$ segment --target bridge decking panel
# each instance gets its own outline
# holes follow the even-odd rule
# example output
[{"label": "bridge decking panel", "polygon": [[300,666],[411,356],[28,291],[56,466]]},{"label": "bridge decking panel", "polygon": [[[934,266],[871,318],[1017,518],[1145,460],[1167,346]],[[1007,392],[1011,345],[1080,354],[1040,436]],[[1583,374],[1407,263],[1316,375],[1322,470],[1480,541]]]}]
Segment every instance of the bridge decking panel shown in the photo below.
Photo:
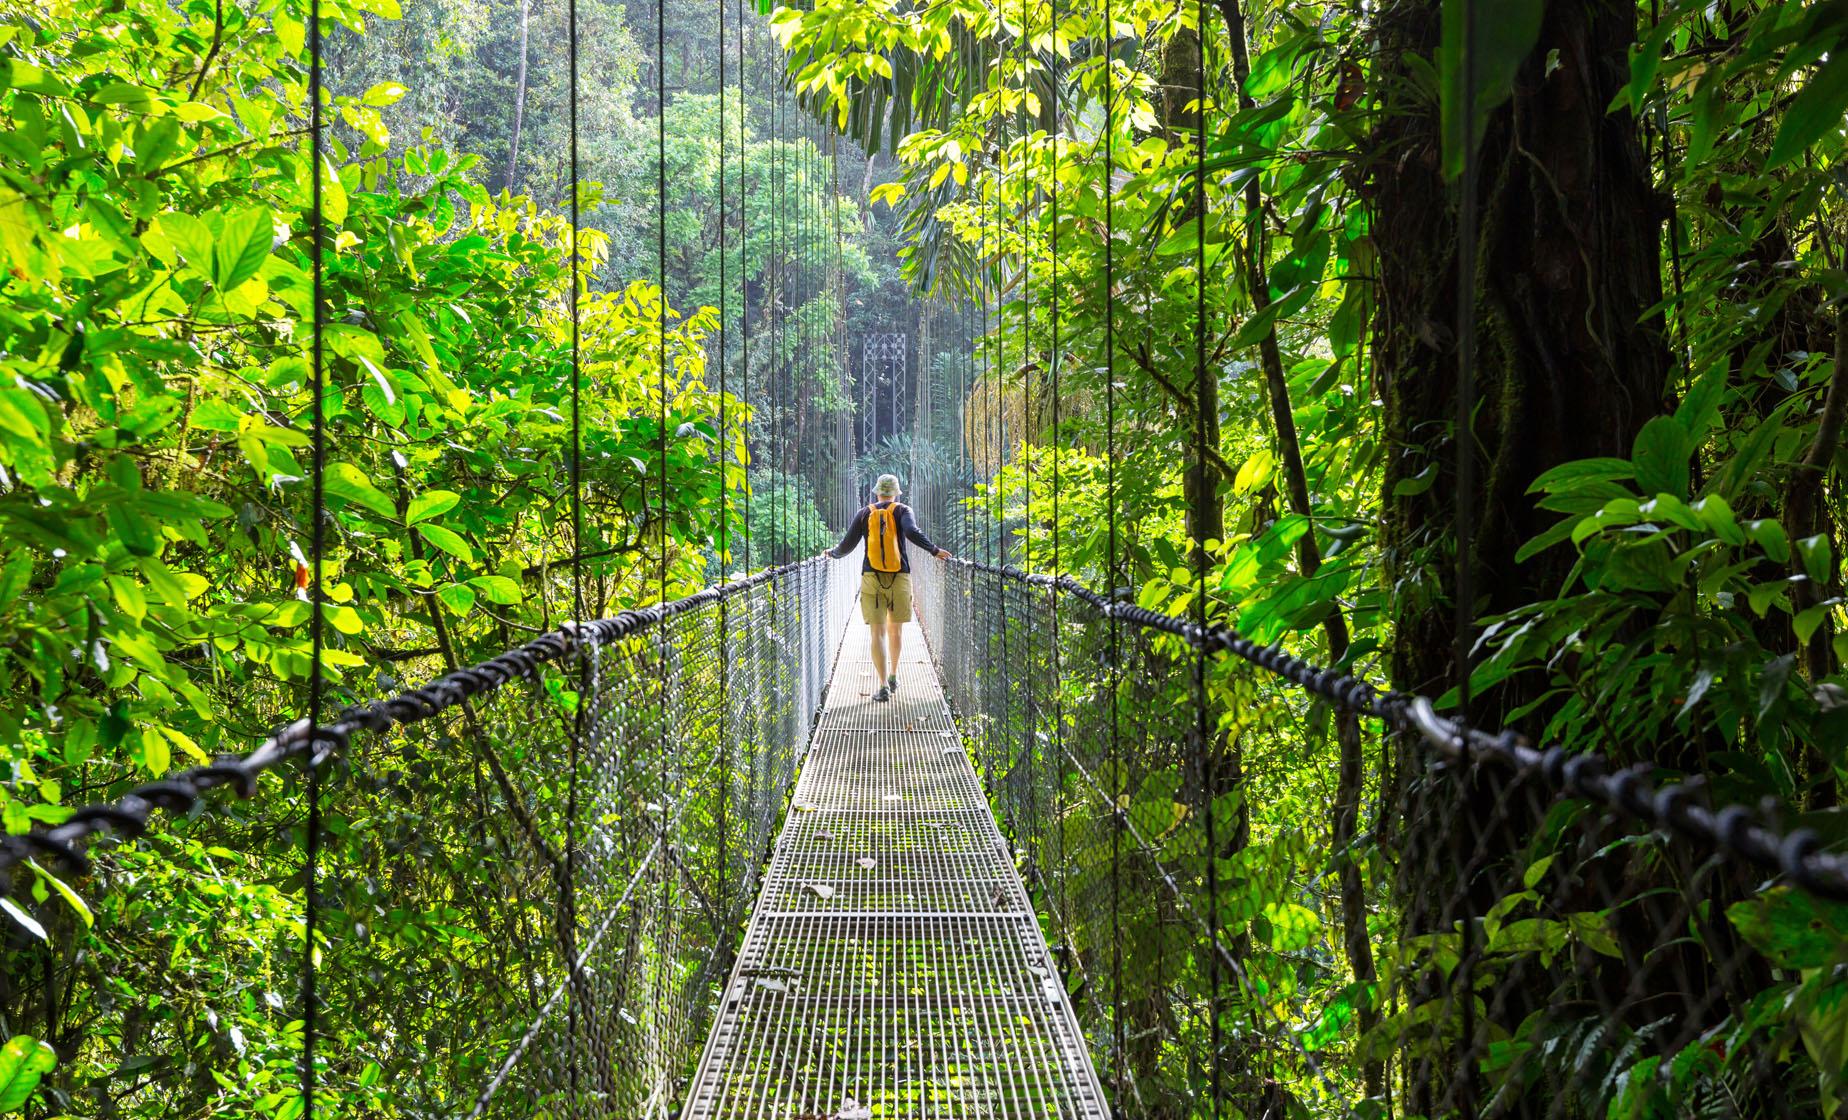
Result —
[{"label": "bridge decking panel", "polygon": [[689,1096],[687,1120],[869,1120],[873,1118],[1102,1118],[1108,1114],[1084,1044],[1018,873],[961,743],[916,625],[907,626],[897,702],[873,703],[874,682],[863,636],[854,632],[846,643],[742,947]]}]

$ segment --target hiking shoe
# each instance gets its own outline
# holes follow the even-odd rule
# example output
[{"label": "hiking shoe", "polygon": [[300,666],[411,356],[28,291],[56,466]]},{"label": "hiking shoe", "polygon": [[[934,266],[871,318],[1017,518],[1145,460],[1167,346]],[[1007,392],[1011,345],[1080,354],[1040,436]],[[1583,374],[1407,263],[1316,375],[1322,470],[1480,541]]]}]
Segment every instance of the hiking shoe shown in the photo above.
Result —
[{"label": "hiking shoe", "polygon": [[898,679],[895,673],[888,677],[887,686],[888,692],[895,696],[898,686]]},{"label": "hiking shoe", "polygon": [[882,686],[876,693],[874,693],[872,699],[878,702],[885,702],[889,700],[890,696],[890,692],[888,688]]}]

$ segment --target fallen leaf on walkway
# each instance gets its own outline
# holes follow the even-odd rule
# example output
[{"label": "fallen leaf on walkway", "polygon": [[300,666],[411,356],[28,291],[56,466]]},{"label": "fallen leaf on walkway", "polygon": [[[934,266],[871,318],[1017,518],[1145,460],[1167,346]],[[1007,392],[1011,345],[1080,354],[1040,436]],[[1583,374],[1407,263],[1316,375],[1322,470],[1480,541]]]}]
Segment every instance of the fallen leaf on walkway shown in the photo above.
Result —
[{"label": "fallen leaf on walkway", "polygon": [[884,800],[888,802],[895,802],[903,800],[903,795],[894,793],[891,793],[884,795]]},{"label": "fallen leaf on walkway", "polygon": [[758,978],[755,985],[760,989],[771,992],[782,993],[787,991],[787,984],[781,980],[766,978]]},{"label": "fallen leaf on walkway", "polygon": [[950,746],[942,748],[940,753],[946,756],[962,753],[962,748],[958,746]]},{"label": "fallen leaf on walkway", "polygon": [[877,866],[877,860],[871,857],[859,857],[856,861],[861,868],[871,870]]},{"label": "fallen leaf on walkway", "polygon": [[805,887],[821,899],[830,899],[836,893],[832,887],[821,884],[805,884]]},{"label": "fallen leaf on walkway", "polygon": [[836,1115],[836,1120],[870,1120],[872,1113],[870,1108],[860,1104],[851,1097],[846,1097],[841,1108]]},{"label": "fallen leaf on walkway", "polygon": [[817,807],[811,804],[805,803],[796,803],[792,805],[792,809],[797,812],[807,813],[817,811]]},{"label": "fallen leaf on walkway", "polygon": [[818,841],[831,841],[835,839],[832,833],[825,830],[818,830],[814,835],[814,839]]}]

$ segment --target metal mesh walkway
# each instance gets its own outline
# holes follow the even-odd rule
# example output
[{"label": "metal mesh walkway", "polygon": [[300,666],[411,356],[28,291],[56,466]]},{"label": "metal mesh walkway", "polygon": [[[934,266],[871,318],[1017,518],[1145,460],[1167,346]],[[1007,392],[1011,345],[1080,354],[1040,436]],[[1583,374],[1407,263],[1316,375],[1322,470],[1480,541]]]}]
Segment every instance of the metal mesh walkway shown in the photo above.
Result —
[{"label": "metal mesh walkway", "polygon": [[856,626],[845,647],[736,967],[725,991],[688,1103],[689,1118],[769,1117],[784,1120],[869,1120],[874,1117],[945,1118],[1103,1117],[1108,1114],[1080,1032],[1018,874],[963,747],[916,625],[907,626],[896,701],[873,703],[875,683],[863,635]]}]

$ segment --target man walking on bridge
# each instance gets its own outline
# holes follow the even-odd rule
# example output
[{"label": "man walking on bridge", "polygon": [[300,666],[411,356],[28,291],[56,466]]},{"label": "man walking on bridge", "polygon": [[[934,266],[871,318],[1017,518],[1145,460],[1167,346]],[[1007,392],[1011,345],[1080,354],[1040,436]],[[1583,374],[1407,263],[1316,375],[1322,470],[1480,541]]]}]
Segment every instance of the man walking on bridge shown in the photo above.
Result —
[{"label": "man walking on bridge", "polygon": [[896,691],[902,627],[913,619],[909,558],[903,541],[908,539],[940,560],[949,558],[949,552],[933,543],[917,525],[912,510],[897,500],[901,493],[897,477],[883,473],[873,486],[875,501],[858,512],[839,545],[822,554],[839,560],[849,554],[860,541],[865,540],[860,601],[863,617],[869,627],[874,673],[883,680],[873,700],[886,703]]}]

